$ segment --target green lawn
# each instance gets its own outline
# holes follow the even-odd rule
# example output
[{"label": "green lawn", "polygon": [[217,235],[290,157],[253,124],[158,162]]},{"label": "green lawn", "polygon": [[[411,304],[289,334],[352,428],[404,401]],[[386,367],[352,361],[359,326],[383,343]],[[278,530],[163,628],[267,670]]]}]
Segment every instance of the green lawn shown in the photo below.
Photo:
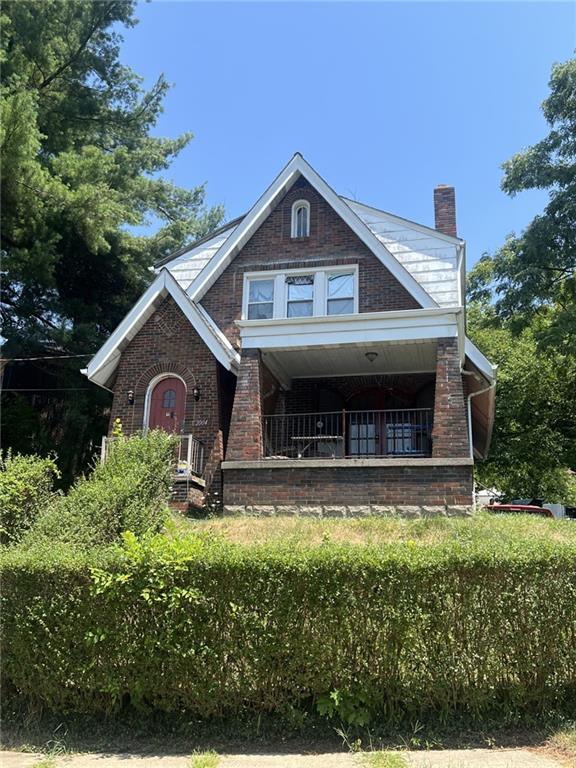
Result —
[{"label": "green lawn", "polygon": [[501,544],[506,540],[533,542],[540,540],[544,542],[576,543],[576,522],[523,515],[495,515],[484,511],[471,518],[433,518],[412,520],[393,518],[320,519],[284,517],[262,518],[214,518],[206,520],[191,519],[175,513],[170,531],[176,536],[185,531],[205,534],[243,545],[282,544],[297,547],[317,546],[327,542],[352,545],[376,545],[394,542],[411,543],[415,546],[444,544],[448,542],[468,543]]}]

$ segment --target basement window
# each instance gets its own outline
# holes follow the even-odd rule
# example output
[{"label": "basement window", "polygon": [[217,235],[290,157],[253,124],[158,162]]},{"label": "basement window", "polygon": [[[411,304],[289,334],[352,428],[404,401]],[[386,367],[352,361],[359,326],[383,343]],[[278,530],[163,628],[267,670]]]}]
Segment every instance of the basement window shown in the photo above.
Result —
[{"label": "basement window", "polygon": [[309,236],[310,228],[310,206],[307,200],[298,200],[293,204],[292,209],[291,238],[303,238]]}]

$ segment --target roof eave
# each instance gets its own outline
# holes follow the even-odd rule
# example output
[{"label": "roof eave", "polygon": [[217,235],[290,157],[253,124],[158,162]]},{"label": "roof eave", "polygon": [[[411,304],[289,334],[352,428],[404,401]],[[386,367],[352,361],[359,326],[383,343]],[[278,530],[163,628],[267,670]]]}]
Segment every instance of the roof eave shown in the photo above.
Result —
[{"label": "roof eave", "polygon": [[227,369],[236,372],[241,359],[228,340],[205,311],[201,311],[194,305],[175,279],[165,267],[160,273],[92,359],[85,370],[88,380],[106,389],[113,376],[121,356],[122,350],[134,337],[153,313],[159,302],[168,295],[172,297],[216,359]]},{"label": "roof eave", "polygon": [[201,238],[190,243],[173,252],[159,261],[154,263],[153,270],[158,270],[172,261],[190,252],[199,246],[208,242],[219,235],[236,226],[242,221],[246,214],[243,214],[209,233]]}]

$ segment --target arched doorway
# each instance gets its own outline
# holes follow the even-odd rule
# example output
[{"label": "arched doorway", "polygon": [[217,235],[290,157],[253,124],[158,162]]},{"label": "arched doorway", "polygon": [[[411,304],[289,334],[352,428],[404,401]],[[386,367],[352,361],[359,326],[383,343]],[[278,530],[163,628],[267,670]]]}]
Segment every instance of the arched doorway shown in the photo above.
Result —
[{"label": "arched doorway", "polygon": [[152,428],[159,428],[172,433],[180,433],[184,421],[186,390],[185,383],[177,376],[168,376],[161,379],[151,386],[147,411],[148,415],[147,427]]}]

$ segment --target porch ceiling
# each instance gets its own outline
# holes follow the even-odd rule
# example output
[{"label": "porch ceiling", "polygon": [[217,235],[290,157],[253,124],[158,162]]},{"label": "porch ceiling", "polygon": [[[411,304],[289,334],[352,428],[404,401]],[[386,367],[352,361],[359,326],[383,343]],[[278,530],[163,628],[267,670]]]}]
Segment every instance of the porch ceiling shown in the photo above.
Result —
[{"label": "porch ceiling", "polygon": [[[435,371],[437,340],[412,342],[361,343],[298,349],[262,350],[262,358],[267,367],[285,383],[288,379],[304,377],[406,373]],[[366,356],[367,353],[377,353],[375,358],[371,363]]]}]

